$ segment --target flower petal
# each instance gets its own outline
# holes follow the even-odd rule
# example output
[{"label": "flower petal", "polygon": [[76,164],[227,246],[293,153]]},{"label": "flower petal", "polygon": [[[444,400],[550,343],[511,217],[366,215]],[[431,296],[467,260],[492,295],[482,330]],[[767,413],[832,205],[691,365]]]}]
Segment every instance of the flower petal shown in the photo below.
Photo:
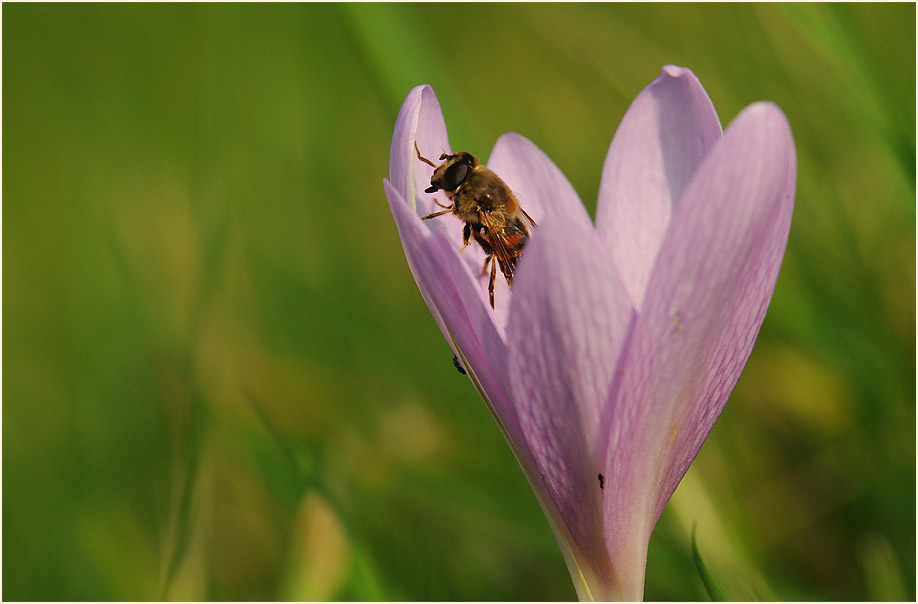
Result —
[{"label": "flower petal", "polygon": [[441,231],[432,231],[414,215],[391,183],[384,181],[384,186],[399,232],[409,266],[417,284],[440,329],[453,351],[462,362],[472,383],[490,409],[521,461],[534,468],[512,400],[506,363],[506,349],[504,341],[481,298],[481,294],[466,265],[457,258],[458,253],[450,240]]},{"label": "flower petal", "polygon": [[432,170],[419,170],[418,165],[429,168],[418,160],[414,146],[416,139],[421,153],[436,163],[436,159],[443,152],[449,149],[446,127],[436,95],[428,84],[412,88],[403,103],[396,121],[390,151],[389,180],[411,209],[420,215],[425,215],[433,211],[432,197],[423,194],[424,189],[429,186],[429,175]]},{"label": "flower petal", "polygon": [[780,109],[769,103],[755,103],[744,110],[698,169],[675,211],[648,284],[644,304],[636,324],[618,388],[611,401],[614,414],[608,423],[609,442],[606,448],[607,487],[604,502],[607,547],[627,561],[645,557],[650,531],[719,415],[751,351],[775,285],[789,231],[796,178],[796,159],[790,127]]},{"label": "flower petal", "polygon": [[[578,570],[586,563],[575,546],[543,479],[539,476],[537,464],[524,434],[511,394],[504,337],[492,319],[492,315],[481,299],[481,293],[464,262],[457,260],[457,251],[449,237],[441,231],[428,229],[409,208],[391,183],[384,181],[384,186],[398,229],[407,260],[421,293],[452,350],[462,362],[470,380],[489,409],[530,483],[546,514],[572,573],[592,578],[591,569]],[[576,588],[581,591],[585,587],[578,583]]]},{"label": "flower petal", "polygon": [[[537,226],[531,230],[532,237],[538,237],[538,229],[548,221],[555,220],[559,215],[567,220],[576,220],[582,225],[591,227],[592,223],[574,188],[549,157],[530,141],[519,134],[508,133],[501,136],[495,145],[487,164],[510,188],[518,198],[520,205],[534,220]],[[509,309],[510,291],[503,279],[498,279],[495,289],[495,314],[499,324],[506,325]],[[486,288],[486,279],[481,279],[482,288]]]},{"label": "flower petal", "polygon": [[667,228],[671,214],[691,176],[705,156],[721,137],[721,129],[714,107],[700,83],[690,70],[666,65],[659,77],[639,94],[626,113],[613,139],[604,164],[596,216],[597,233],[617,265],[637,309],[641,307],[650,272]]},{"label": "flower petal", "polygon": [[583,225],[592,225],[591,220],[575,190],[564,175],[544,152],[523,136],[513,133],[507,133],[499,138],[489,158],[488,167],[500,176],[516,195],[522,208],[541,226],[552,215],[559,215],[578,222]]},{"label": "flower petal", "polygon": [[[390,154],[390,183],[416,215],[423,216],[441,210],[435,203],[437,196],[424,192],[430,186],[430,178],[434,169],[418,159],[417,152],[435,164],[439,163],[440,154],[449,151],[445,125],[438,101],[431,87],[426,85],[411,89],[400,110],[395,127]],[[484,301],[481,305],[487,305],[489,276],[481,270],[485,256],[479,245],[469,245],[458,259],[468,267],[467,277],[477,285],[477,290]],[[463,221],[451,214],[445,214],[424,223],[424,227],[433,232],[443,233],[458,250],[463,247]],[[510,291],[504,279],[499,273],[495,281],[495,309],[488,317],[496,326],[502,338],[509,304]],[[441,195],[438,202],[445,205],[450,202]]]},{"label": "flower petal", "polygon": [[[593,563],[607,559],[599,527],[601,523],[599,468],[595,447],[600,419],[634,315],[631,303],[612,264],[607,259],[591,226],[576,220],[548,221],[531,243],[519,265],[508,325],[508,366],[513,394],[522,427],[540,472],[563,519],[585,557]],[[604,570],[593,568],[603,581]]]}]

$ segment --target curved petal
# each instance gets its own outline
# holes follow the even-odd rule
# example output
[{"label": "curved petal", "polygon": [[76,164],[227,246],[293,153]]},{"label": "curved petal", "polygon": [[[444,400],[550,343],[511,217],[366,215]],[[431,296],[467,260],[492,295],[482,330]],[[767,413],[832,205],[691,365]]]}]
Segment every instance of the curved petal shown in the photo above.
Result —
[{"label": "curved petal", "polygon": [[718,417],[751,351],[775,285],[789,231],[796,178],[796,159],[790,127],[780,109],[769,103],[756,103],[742,111],[690,181],[674,214],[647,287],[645,303],[636,322],[620,383],[613,398],[606,461],[611,489],[606,489],[604,504],[607,547],[626,565],[646,556],[646,546],[652,527]]},{"label": "curved petal", "polygon": [[[514,133],[506,133],[499,138],[488,161],[488,167],[501,177],[518,198],[521,207],[533,218],[537,225],[530,234],[537,239],[539,228],[547,222],[561,217],[569,221],[573,220],[585,227],[592,228],[592,222],[572,185],[547,155],[525,137]],[[510,290],[501,279],[495,288],[495,312],[498,322],[506,326],[509,310]],[[482,287],[486,289],[486,280],[482,279]]]},{"label": "curved petal", "polygon": [[530,141],[519,134],[507,133],[499,138],[490,156],[488,166],[501,177],[517,196],[523,209],[540,225],[552,216],[563,216],[569,221],[574,220],[583,225],[593,225],[591,220],[574,188],[549,157]]},{"label": "curved petal", "polygon": [[390,183],[384,180],[384,185],[411,272],[442,333],[465,368],[469,377],[523,463],[533,466],[516,410],[513,404],[506,365],[506,348],[502,335],[497,330],[466,266],[459,260],[451,241],[440,232],[429,230],[410,210]]},{"label": "curved petal", "polygon": [[453,351],[462,362],[470,380],[491,412],[530,483],[558,540],[572,576],[582,578],[574,583],[579,593],[590,594],[589,588],[598,584],[582,553],[576,548],[542,477],[519,420],[510,389],[506,350],[502,333],[498,333],[489,308],[485,306],[465,264],[456,258],[457,252],[450,239],[441,232],[428,229],[409,208],[391,183],[384,181],[384,186],[399,232],[409,266],[424,299]]},{"label": "curved petal", "polygon": [[721,137],[721,128],[712,103],[698,80],[690,70],[666,65],[659,77],[639,94],[626,113],[613,139],[604,164],[596,216],[596,226],[599,236],[619,270],[637,309],[641,307],[648,279],[673,211],[691,177],[704,157]]},{"label": "curved petal", "polygon": [[[422,155],[436,164],[441,153],[450,151],[444,119],[435,93],[429,85],[422,85],[412,89],[406,97],[396,121],[390,152],[390,184],[407,206],[418,216],[424,216],[440,209],[435,204],[436,196],[423,192],[429,185],[433,168],[418,159],[415,141]],[[466,248],[459,257],[460,262],[468,267],[467,278],[476,285],[483,299],[487,300],[488,276],[481,272],[485,255],[479,246],[473,245]],[[458,251],[463,245],[463,222],[454,216],[447,214],[422,223],[422,227],[432,233],[439,233],[450,240]],[[498,278],[495,283],[495,312],[489,318],[497,327],[502,338],[509,297],[509,289],[504,281]],[[440,199],[439,203],[447,203],[446,199]]]},{"label": "curved petal", "polygon": [[[424,189],[428,187],[431,169],[417,159],[414,145],[416,140],[421,151],[425,156],[434,160],[443,152],[449,150],[446,127],[436,95],[430,85],[421,85],[412,89],[403,103],[396,121],[390,151],[389,181],[411,209],[420,215],[425,215],[433,211],[434,207],[430,196],[423,194]],[[420,165],[429,170],[419,170]]]},{"label": "curved petal", "polygon": [[631,303],[612,264],[608,262],[591,226],[574,220],[547,222],[520,262],[508,326],[508,372],[520,422],[545,483],[577,545],[591,563],[601,583],[608,583],[605,546],[598,528],[601,524],[600,467],[595,448],[600,420],[633,317]]}]

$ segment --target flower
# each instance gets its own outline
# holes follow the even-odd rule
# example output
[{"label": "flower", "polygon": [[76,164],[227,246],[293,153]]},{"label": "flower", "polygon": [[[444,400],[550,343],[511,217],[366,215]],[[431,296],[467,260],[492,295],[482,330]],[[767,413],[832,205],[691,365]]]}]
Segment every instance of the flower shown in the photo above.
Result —
[{"label": "flower", "polygon": [[487,165],[508,184],[537,224],[515,271],[512,293],[502,278],[496,282],[494,310],[488,302],[487,278],[480,273],[485,253],[475,244],[462,251],[462,222],[452,215],[422,222],[420,217],[438,210],[428,189],[432,168],[416,159],[414,143],[427,158],[450,151],[444,121],[433,89],[422,85],[409,92],[396,121],[385,190],[413,276],[440,329],[498,423],[535,491],[562,549],[580,600],[638,600],[642,598],[649,537],[659,516],[717,419],[749,356],[774,288],[789,233],[796,178],[796,155],[787,119],[775,104],[760,101],[745,108],[723,134],[712,103],[692,71],[668,65],[632,103],[614,137],[604,164],[595,227],[570,184],[548,157],[521,135],[507,134],[498,139]]}]

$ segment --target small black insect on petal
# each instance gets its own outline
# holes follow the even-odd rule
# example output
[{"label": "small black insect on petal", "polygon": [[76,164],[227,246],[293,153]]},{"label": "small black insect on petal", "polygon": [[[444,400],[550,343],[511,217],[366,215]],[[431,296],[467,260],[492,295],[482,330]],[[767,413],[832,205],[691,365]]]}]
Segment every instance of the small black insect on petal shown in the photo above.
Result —
[{"label": "small black insect on petal", "polygon": [[604,486],[604,478],[602,473],[599,473],[598,475],[599,485],[601,490],[603,490]]},{"label": "small black insect on petal", "polygon": [[456,355],[453,355],[452,362],[453,360],[453,364],[460,374],[465,375],[466,375],[466,371],[462,366],[459,361]]}]

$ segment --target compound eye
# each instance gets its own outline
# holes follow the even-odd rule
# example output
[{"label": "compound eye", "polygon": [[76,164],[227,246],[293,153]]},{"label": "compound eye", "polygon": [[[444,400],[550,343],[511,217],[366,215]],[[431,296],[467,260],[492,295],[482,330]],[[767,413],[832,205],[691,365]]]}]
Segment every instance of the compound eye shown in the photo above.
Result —
[{"label": "compound eye", "polygon": [[461,161],[455,163],[447,168],[443,177],[443,188],[448,191],[454,191],[464,182],[468,175],[469,171],[469,165]]}]

